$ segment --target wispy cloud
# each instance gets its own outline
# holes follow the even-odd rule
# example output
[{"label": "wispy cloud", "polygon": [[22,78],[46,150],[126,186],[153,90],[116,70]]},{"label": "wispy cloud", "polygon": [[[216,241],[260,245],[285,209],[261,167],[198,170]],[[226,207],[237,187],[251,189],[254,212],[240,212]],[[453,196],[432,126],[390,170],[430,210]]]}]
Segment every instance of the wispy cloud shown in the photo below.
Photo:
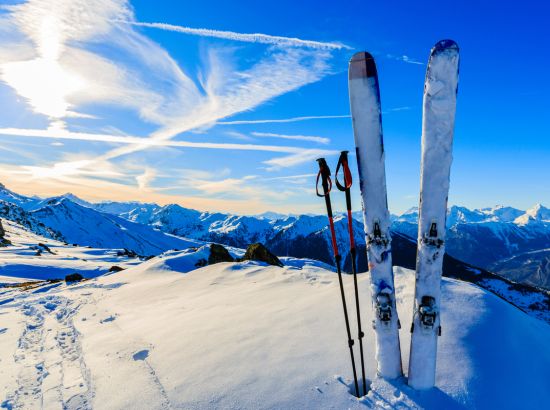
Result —
[{"label": "wispy cloud", "polygon": [[[31,184],[38,194],[50,189],[65,191],[69,189],[86,197],[85,190],[102,192],[104,196],[122,200],[122,196],[140,198],[160,178],[161,172],[145,163],[140,164],[141,170],[120,166],[120,157],[155,147],[171,147],[191,149],[249,150],[288,154],[265,162],[273,169],[292,166],[304,162],[313,155],[331,155],[333,151],[311,150],[290,146],[254,144],[232,144],[217,140],[206,142],[203,137],[220,138],[202,133],[193,141],[175,140],[180,134],[194,130],[202,130],[236,114],[249,111],[279,96],[320,80],[332,73],[331,60],[337,51],[348,47],[340,43],[314,41],[261,34],[248,34],[162,25],[154,28],[171,29],[189,34],[269,45],[251,61],[238,61],[240,50],[208,46],[196,76],[186,72],[166,50],[135,27],[143,24],[135,21],[132,8],[126,0],[55,0],[29,0],[5,8],[6,12],[0,15],[0,81],[18,95],[16,103],[37,115],[33,124],[49,122],[52,127],[44,129],[2,128],[0,133],[7,136],[49,139],[53,146],[62,147],[65,140],[72,140],[118,144],[115,149],[107,145],[101,153],[67,155],[56,162],[45,155],[26,164],[7,168],[12,181],[18,180],[22,187]],[[118,129],[122,124],[108,124],[109,120],[87,112],[92,107],[102,113],[120,110],[143,123],[146,130],[156,129],[143,138],[114,131],[96,132],[103,129]],[[349,117],[343,116],[313,116],[239,123],[289,122]],[[249,201],[248,206],[259,201]]]},{"label": "wispy cloud", "polygon": [[311,162],[315,160],[320,157],[330,156],[338,154],[339,152],[335,150],[329,150],[309,149],[296,154],[293,154],[264,161],[264,164],[269,165],[269,167],[265,169],[269,171],[274,171],[279,170],[282,168],[286,168],[296,166],[304,163]]},{"label": "wispy cloud", "polygon": [[419,65],[423,65],[425,64],[421,62],[411,58],[410,57],[406,55],[402,55],[386,54],[386,57],[393,60],[399,61],[410,64]]},{"label": "wispy cloud", "polygon": [[293,135],[287,135],[274,133],[256,132],[252,132],[251,135],[258,137],[278,138],[282,139],[293,140],[304,141],[315,142],[321,144],[325,144],[325,145],[330,143],[330,139],[325,137],[315,136]]},{"label": "wispy cloud", "polygon": [[288,123],[304,121],[323,119],[335,119],[350,118],[350,115],[326,115],[322,116],[307,116],[295,117],[284,119],[271,119],[249,120],[220,121],[215,124],[224,125],[237,125],[252,124],[275,123]]},{"label": "wispy cloud", "polygon": [[8,136],[29,137],[53,139],[75,140],[99,142],[116,143],[133,146],[154,147],[174,147],[204,149],[232,150],[259,151],[285,153],[299,153],[306,150],[298,147],[274,145],[246,144],[224,143],[198,142],[166,140],[127,136],[85,133],[57,130],[26,129],[10,128],[0,128],[0,135]]},{"label": "wispy cloud", "polygon": [[411,110],[411,107],[409,106],[404,106],[400,107],[397,107],[388,109],[383,111],[384,114],[396,112],[406,111]]},{"label": "wispy cloud", "polygon": [[118,22],[131,25],[164,30],[205,37],[211,37],[235,41],[268,44],[285,47],[303,47],[315,49],[330,49],[335,50],[352,48],[341,43],[333,42],[322,42],[289,37],[277,36],[258,33],[247,34],[230,31],[224,31],[202,28],[195,28],[156,22],[148,22],[126,21],[118,20]]}]

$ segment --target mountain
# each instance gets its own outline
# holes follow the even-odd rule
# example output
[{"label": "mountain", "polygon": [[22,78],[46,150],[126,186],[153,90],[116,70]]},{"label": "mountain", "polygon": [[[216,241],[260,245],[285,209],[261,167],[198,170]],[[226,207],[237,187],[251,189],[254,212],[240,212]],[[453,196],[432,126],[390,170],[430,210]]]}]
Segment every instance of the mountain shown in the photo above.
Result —
[{"label": "mountain", "polygon": [[100,203],[91,204],[91,207],[97,211],[120,216],[134,222],[142,223],[141,219],[142,217],[144,221],[150,213],[160,208],[158,205],[149,203],[131,202],[121,202],[105,201]]},{"label": "mountain", "polygon": [[[493,271],[511,279],[519,277],[530,277],[528,283],[545,288],[550,280],[550,270],[545,263],[544,254],[538,251],[550,248],[550,210],[539,204],[525,212],[514,208],[501,206],[474,210],[456,206],[449,208],[447,224],[446,252],[450,255],[473,265]],[[393,221],[392,230],[413,238],[417,236],[417,225],[418,213],[415,207]],[[506,265],[507,261],[518,254],[530,253],[530,263],[524,264],[522,268],[523,273],[516,275]]]},{"label": "mountain", "polygon": [[63,237],[61,233],[50,227],[45,225],[45,224],[31,214],[15,203],[0,200],[0,217],[17,223],[25,227],[29,230],[39,235],[52,239],[62,239]]},{"label": "mountain", "polygon": [[29,212],[32,217],[61,233],[65,241],[100,248],[125,248],[133,251],[141,255],[155,255],[167,250],[175,248],[182,249],[192,246],[196,246],[198,242],[168,235],[149,226],[132,222],[117,216],[99,212],[91,208],[81,206],[66,198],[62,198],[58,201],[50,200],[45,207]]},{"label": "mountain", "polygon": [[[332,263],[329,234],[325,215],[285,216],[279,219],[272,213],[260,217],[201,212],[173,204],[164,206],[134,202],[105,202],[94,204],[82,201],[70,194],[46,199],[23,197],[2,186],[0,196],[7,203],[31,212],[27,215],[43,225],[41,233],[48,237],[56,234],[43,232],[45,228],[62,233],[67,232],[67,238],[78,243],[88,243],[92,246],[129,246],[138,253],[157,254],[167,249],[166,245],[172,244],[173,238],[166,243],[166,236],[161,236],[159,244],[154,238],[138,239],[140,229],[152,233],[144,225],[167,234],[202,241],[215,242],[238,247],[245,247],[252,242],[263,242],[280,255],[317,258],[327,263]],[[500,205],[492,208],[470,209],[458,206],[451,206],[448,211],[446,250],[448,254],[471,265],[494,271],[510,279],[524,278],[525,283],[546,288],[550,279],[550,270],[546,264],[545,253],[539,251],[550,248],[550,210],[539,204],[526,211]],[[113,229],[103,232],[95,231],[89,226],[77,235],[72,230],[69,214],[51,226],[46,218],[50,207],[56,207],[63,199],[80,206],[76,208],[82,215],[71,219],[78,225],[79,218],[86,218],[84,208],[94,211],[92,218],[96,218],[112,225]],[[418,208],[414,207],[400,215],[392,215],[392,231],[411,238],[417,238]],[[348,240],[346,224],[341,215],[336,215],[336,229],[346,269],[350,266],[345,244]],[[356,211],[353,216],[357,246],[364,245],[362,211]],[[521,272],[514,273],[511,265],[518,268],[521,258],[507,263],[515,256],[529,253],[529,259],[521,264]],[[121,230],[124,221],[134,222],[127,231]],[[103,239],[104,233],[110,235],[114,240]],[[144,241],[151,241],[147,246],[139,243]],[[31,227],[38,224],[29,222]],[[367,265],[360,261],[362,267]],[[26,219],[20,216],[19,221]]]},{"label": "mountain", "polygon": [[[311,261],[284,259],[286,266],[281,268],[253,262],[217,264],[194,270],[202,250],[166,253],[127,270],[72,285],[43,286],[31,291],[0,288],[2,316],[0,328],[0,407],[5,408],[123,408],[356,409],[424,408],[433,409],[537,409],[550,400],[548,384],[550,325],[529,316],[493,294],[470,284],[446,278],[442,281],[442,333],[439,339],[436,388],[418,393],[406,385],[406,378],[389,381],[377,377],[372,327],[366,325],[364,349],[368,394],[359,400],[351,395],[352,383],[337,276]],[[397,307],[402,323],[402,346],[409,347],[415,276],[412,270],[396,268]],[[365,324],[372,322],[368,273],[358,275]],[[353,280],[345,277],[346,292],[353,295]],[[405,373],[410,349],[402,349]],[[2,299],[4,290],[12,292],[11,300]]]},{"label": "mountain", "polygon": [[543,249],[535,251],[526,252],[498,262],[491,266],[491,270],[497,272],[501,275],[510,279],[516,282],[524,283],[541,287],[546,289],[550,289],[550,275],[547,274],[550,272],[550,249]]},{"label": "mountain", "polygon": [[0,183],[0,201],[8,203],[12,203],[22,207],[26,204],[30,204],[36,201],[41,199],[38,198],[33,198],[24,196],[16,193],[8,189],[4,184]]}]

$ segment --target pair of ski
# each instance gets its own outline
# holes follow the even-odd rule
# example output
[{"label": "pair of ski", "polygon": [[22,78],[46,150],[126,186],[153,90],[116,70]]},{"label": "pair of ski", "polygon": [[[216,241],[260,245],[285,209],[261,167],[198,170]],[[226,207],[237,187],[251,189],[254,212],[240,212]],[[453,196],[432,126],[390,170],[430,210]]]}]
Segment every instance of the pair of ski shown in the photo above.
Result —
[{"label": "pair of ski", "polygon": [[[421,187],[419,213],[415,295],[411,333],[411,343],[409,361],[408,384],[417,390],[434,387],[437,349],[437,337],[441,334],[440,317],[440,286],[444,253],[446,217],[458,79],[459,49],[453,40],[444,40],[437,43],[431,51],[424,85],[421,163]],[[380,94],[376,66],[373,58],[369,53],[361,52],[354,55],[349,65],[349,90],[364,220],[374,316],[373,326],[375,331],[377,371],[380,376],[390,379],[403,375],[402,368],[399,335],[400,324],[396,308],[396,301],[391,252],[390,221],[387,200],[384,151],[381,118]]]}]

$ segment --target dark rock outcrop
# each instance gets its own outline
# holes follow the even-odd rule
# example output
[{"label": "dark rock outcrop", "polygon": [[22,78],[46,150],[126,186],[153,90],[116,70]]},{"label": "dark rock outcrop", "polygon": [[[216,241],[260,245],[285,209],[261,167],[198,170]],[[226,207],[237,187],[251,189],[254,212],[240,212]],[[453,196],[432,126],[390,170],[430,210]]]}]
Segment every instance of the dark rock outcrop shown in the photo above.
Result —
[{"label": "dark rock outcrop", "polygon": [[208,258],[208,264],[210,265],[222,262],[234,262],[234,258],[232,257],[224,246],[217,244],[210,244],[210,254]]},{"label": "dark rock outcrop", "polygon": [[283,263],[262,244],[260,243],[255,243],[248,246],[246,250],[245,254],[241,260],[250,260],[261,261],[275,266],[284,267]]},{"label": "dark rock outcrop", "polygon": [[65,277],[65,282],[69,283],[74,282],[78,282],[84,279],[82,275],[78,273],[72,273],[74,274],[70,274]]}]

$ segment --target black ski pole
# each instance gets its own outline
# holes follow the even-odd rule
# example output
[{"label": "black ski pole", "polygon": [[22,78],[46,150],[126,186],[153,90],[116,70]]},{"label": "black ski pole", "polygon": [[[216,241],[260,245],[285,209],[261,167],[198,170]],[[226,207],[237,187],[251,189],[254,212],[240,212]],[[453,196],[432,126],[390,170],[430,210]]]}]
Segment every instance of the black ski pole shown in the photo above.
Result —
[{"label": "black ski pole", "polygon": [[[363,345],[362,341],[364,336],[361,323],[359,296],[357,279],[356,256],[356,251],[354,237],[350,189],[352,185],[352,178],[348,163],[348,151],[342,151],[338,163],[335,174],[335,182],[337,187],[340,191],[345,192],[347,213],[348,228],[350,241],[350,251],[352,271],[354,282],[355,300],[357,316],[359,345],[360,349],[360,354],[362,377],[362,385],[364,394],[365,396],[367,392],[364,360]],[[344,181],[344,185],[342,185],[338,179],[338,174],[341,167],[343,171]]]},{"label": "black ski pole", "polygon": [[[331,204],[330,197],[330,191],[332,187],[332,182],[330,178],[330,171],[324,157],[317,160],[319,164],[319,170],[316,183],[316,192],[317,196],[325,198],[333,249],[337,270],[345,321],[352,366],[354,378],[354,383],[357,397],[360,397],[353,349],[354,342],[351,336],[347,307],[341,270],[341,256],[338,251]],[[319,192],[319,179],[321,179],[323,192],[321,195]]]}]

